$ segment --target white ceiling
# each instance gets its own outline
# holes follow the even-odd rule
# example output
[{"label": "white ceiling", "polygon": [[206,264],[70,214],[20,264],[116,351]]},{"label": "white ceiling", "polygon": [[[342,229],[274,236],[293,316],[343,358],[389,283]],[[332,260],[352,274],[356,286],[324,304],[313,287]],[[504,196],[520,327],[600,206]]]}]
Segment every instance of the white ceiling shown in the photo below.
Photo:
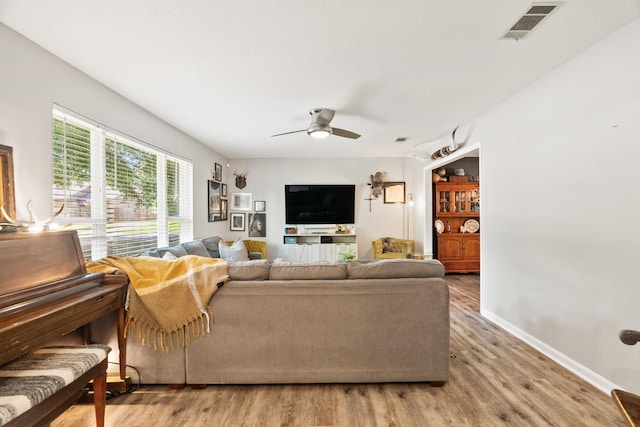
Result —
[{"label": "white ceiling", "polygon": [[[524,0],[405,0],[393,1],[335,0],[265,0],[261,1],[167,0],[0,0],[0,21],[142,107],[229,158],[294,157],[363,157],[425,155],[449,143],[448,136],[455,126],[460,125],[456,140],[473,140],[473,118],[555,68],[640,15],[639,0],[568,0],[526,38],[519,41],[500,39],[532,3]],[[307,128],[309,121],[309,109],[322,106],[337,110],[332,125],[362,134],[356,141],[335,136],[317,141],[303,133],[271,138],[272,134]],[[398,137],[409,137],[405,143],[394,142]]]}]

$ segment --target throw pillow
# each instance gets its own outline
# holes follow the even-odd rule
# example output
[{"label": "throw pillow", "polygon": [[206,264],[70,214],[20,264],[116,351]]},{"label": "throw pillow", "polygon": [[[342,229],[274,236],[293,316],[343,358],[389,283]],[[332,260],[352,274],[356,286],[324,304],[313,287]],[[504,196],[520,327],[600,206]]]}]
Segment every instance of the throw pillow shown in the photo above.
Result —
[{"label": "throw pillow", "polygon": [[247,261],[249,260],[247,248],[242,240],[235,241],[231,246],[226,245],[221,239],[219,245],[220,258],[221,258],[227,261]]},{"label": "throw pillow", "polygon": [[160,257],[164,256],[165,253],[169,252],[179,258],[180,257],[188,255],[188,254],[183,246],[179,245],[175,246],[161,248],[158,248],[158,252]]},{"label": "throw pillow", "polygon": [[176,260],[178,259],[174,254],[170,252],[166,252],[162,257],[163,260]]},{"label": "throw pillow", "polygon": [[199,240],[202,242],[212,258],[220,258],[219,247],[219,243],[222,239],[218,236],[214,236],[210,237],[207,237]]},{"label": "throw pillow", "polygon": [[207,249],[202,241],[194,241],[186,242],[181,244],[189,255],[195,255],[210,258],[211,256]]},{"label": "throw pillow", "polygon": [[387,237],[386,238],[382,238],[383,246],[383,253],[390,252],[392,251],[392,244],[393,238]]}]

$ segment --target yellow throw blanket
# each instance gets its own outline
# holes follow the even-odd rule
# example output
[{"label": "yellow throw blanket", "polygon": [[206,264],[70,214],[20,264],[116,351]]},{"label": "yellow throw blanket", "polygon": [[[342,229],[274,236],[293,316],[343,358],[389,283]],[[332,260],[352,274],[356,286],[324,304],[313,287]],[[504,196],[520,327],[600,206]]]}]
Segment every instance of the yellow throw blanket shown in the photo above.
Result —
[{"label": "yellow throw blanket", "polygon": [[87,262],[87,271],[111,274],[124,273],[129,277],[130,285],[127,297],[127,326],[124,333],[133,332],[137,327],[137,336],[141,344],[152,346],[155,350],[159,348],[168,352],[187,345],[191,340],[209,332],[213,319],[212,308],[207,304],[218,288],[218,284],[228,280],[226,264],[224,260],[189,255],[173,260],[166,260],[150,257],[109,257],[96,261]]}]

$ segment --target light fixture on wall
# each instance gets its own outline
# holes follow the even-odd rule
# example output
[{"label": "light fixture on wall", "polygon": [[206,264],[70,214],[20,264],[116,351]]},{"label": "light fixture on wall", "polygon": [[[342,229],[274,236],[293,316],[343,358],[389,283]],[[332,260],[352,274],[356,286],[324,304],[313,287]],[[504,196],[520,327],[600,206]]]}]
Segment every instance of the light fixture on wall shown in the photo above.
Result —
[{"label": "light fixture on wall", "polygon": [[405,205],[406,217],[405,219],[406,223],[406,234],[405,238],[407,239],[411,239],[411,219],[412,221],[411,213],[412,209],[413,211],[414,202],[413,193],[409,192],[411,193],[407,193],[407,199],[408,203]]}]

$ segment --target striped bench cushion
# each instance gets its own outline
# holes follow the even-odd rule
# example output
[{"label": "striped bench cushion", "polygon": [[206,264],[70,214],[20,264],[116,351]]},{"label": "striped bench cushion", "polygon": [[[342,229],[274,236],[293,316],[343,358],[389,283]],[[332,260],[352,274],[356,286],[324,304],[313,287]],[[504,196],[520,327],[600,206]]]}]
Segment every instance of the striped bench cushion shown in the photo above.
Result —
[{"label": "striped bench cushion", "polygon": [[56,346],[43,348],[21,357],[0,367],[0,427],[43,401],[72,382],[105,359],[110,351],[110,347],[103,345],[87,345],[85,346]]}]

